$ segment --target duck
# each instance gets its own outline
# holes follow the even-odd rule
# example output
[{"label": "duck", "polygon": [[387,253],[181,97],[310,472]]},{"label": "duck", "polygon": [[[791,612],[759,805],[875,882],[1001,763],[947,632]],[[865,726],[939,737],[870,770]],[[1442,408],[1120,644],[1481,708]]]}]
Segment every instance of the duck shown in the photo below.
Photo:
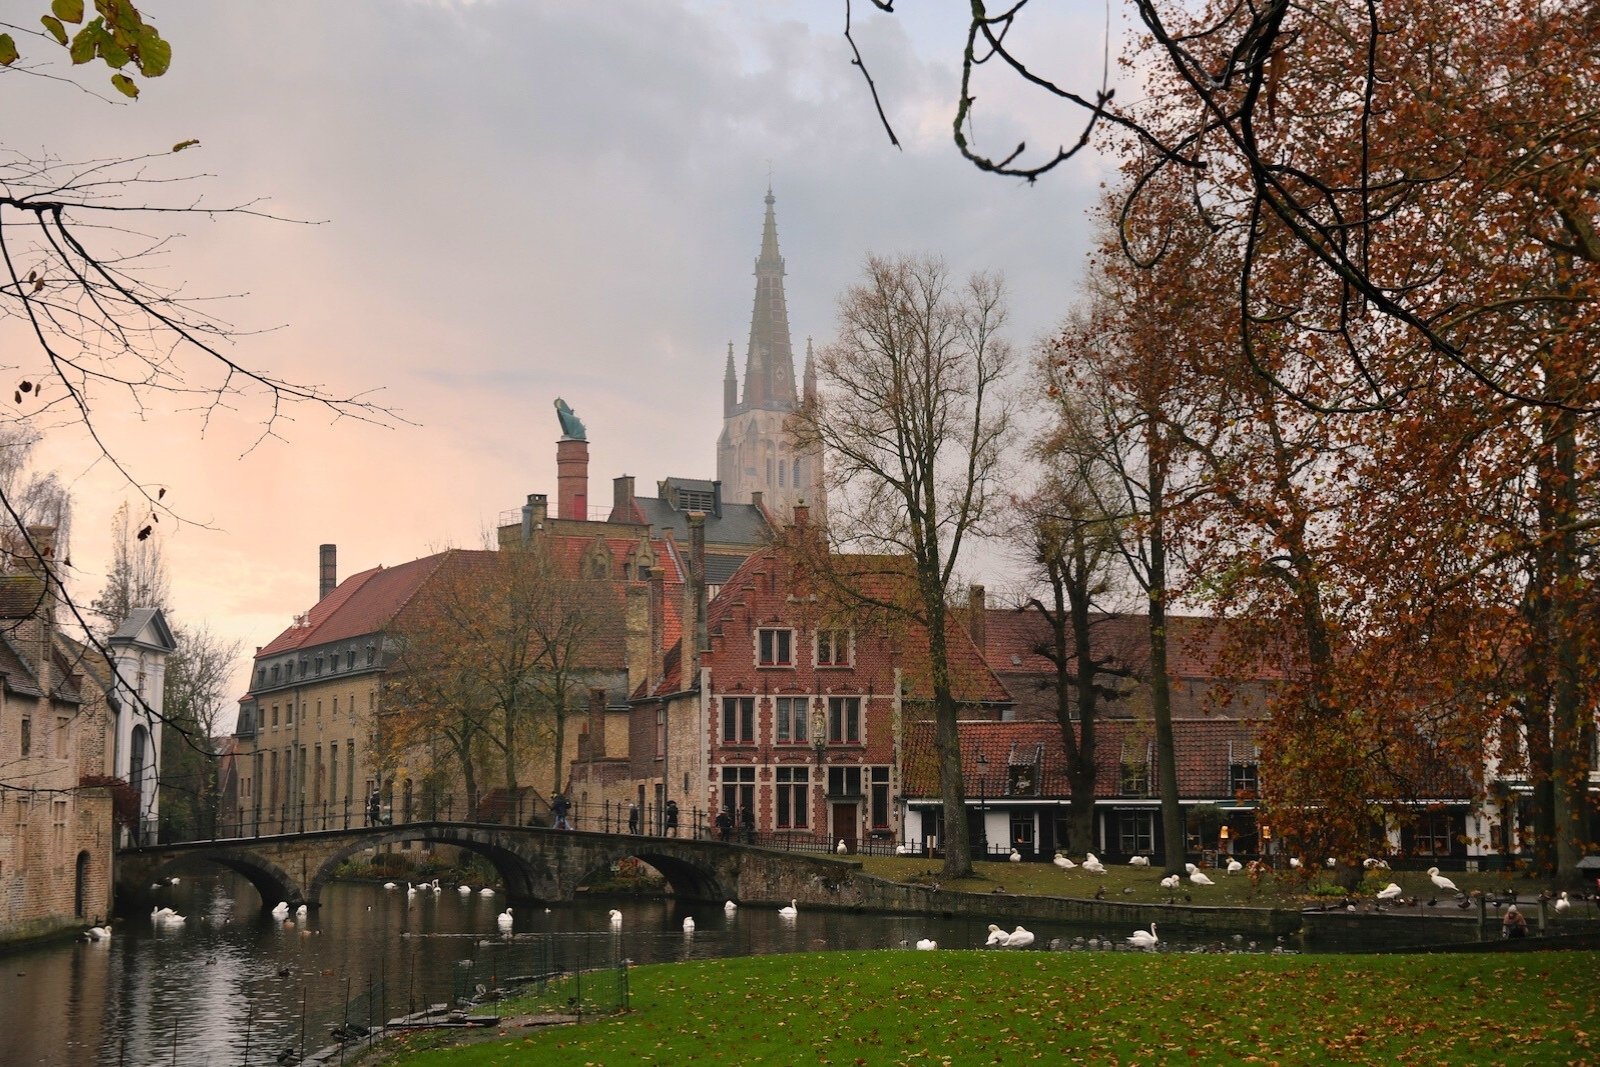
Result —
[{"label": "duck", "polygon": [[737,910],[737,904],[731,899],[726,901],[723,907],[725,914],[730,915],[734,914]]},{"label": "duck", "polygon": [[623,915],[621,911],[616,909],[611,909],[608,913],[610,926],[614,930],[620,929],[623,922]]},{"label": "duck", "polygon": [[695,931],[695,919],[691,916],[686,916],[683,921],[682,926],[684,934],[693,934]]},{"label": "duck", "polygon": [[1393,900],[1403,895],[1403,889],[1395,883],[1391,882],[1382,889],[1377,892],[1376,898],[1381,901]]},{"label": "duck", "polygon": [[936,941],[928,938],[918,939],[915,949],[924,951],[937,949],[938,945]]},{"label": "duck", "polygon": [[986,947],[1000,946],[1004,945],[1008,937],[1007,933],[996,924],[988,924],[988,937],[985,943]]},{"label": "duck", "polygon": [[1022,948],[1032,945],[1035,940],[1035,935],[1020,925],[1006,938],[1005,947],[1012,948]]},{"label": "duck", "polygon": [[1215,883],[1205,874],[1198,869],[1190,873],[1189,878],[1194,885],[1210,886]]},{"label": "duck", "polygon": [[1156,931],[1156,925],[1153,921],[1148,931],[1142,930],[1136,930],[1126,939],[1129,944],[1137,948],[1153,949],[1159,941]]},{"label": "duck", "polygon": [[797,899],[792,899],[790,905],[777,910],[780,917],[792,919],[797,917],[798,913],[797,904]]},{"label": "duck", "polygon": [[1149,858],[1142,855],[1131,856],[1128,862],[1130,866],[1148,867],[1150,864]]},{"label": "duck", "polygon": [[1022,861],[1022,856],[1017,848],[1013,847],[1010,851],[1008,858],[1008,861],[1014,863],[1018,863]]},{"label": "duck", "polygon": [[282,920],[288,917],[290,909],[287,901],[281,901],[271,909],[271,914],[275,919]]},{"label": "duck", "polygon": [[504,912],[500,913],[497,917],[497,924],[500,931],[504,932],[508,932],[512,930],[514,920],[513,919],[512,910],[509,906]]},{"label": "duck", "polygon": [[836,846],[835,852],[840,855],[845,855],[849,851],[845,841],[841,837]]},{"label": "duck", "polygon": [[1437,889],[1451,891],[1459,894],[1460,891],[1452,880],[1441,875],[1438,867],[1430,867],[1426,872]]}]

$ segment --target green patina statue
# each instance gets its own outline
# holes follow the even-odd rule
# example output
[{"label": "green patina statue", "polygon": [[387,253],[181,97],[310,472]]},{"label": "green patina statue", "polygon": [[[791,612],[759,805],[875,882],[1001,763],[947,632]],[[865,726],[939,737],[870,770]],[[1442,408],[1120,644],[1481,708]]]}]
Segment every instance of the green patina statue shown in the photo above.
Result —
[{"label": "green patina statue", "polygon": [[586,441],[586,431],[583,423],[568,404],[562,398],[557,398],[554,403],[561,425],[563,438]]}]

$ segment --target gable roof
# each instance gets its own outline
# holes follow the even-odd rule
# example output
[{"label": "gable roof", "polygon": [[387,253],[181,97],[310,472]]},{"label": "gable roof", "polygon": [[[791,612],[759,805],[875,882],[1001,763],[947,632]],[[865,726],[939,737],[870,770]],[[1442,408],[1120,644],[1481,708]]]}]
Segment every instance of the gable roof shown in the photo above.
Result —
[{"label": "gable roof", "polygon": [[108,644],[132,644],[158,651],[171,652],[176,650],[175,638],[161,609],[152,607],[134,608],[108,640]]},{"label": "gable roof", "polygon": [[314,605],[300,621],[286,629],[256,653],[257,659],[301,648],[362,636],[381,631],[450,553],[464,550],[449,550],[389,568],[380,566],[352,575]]}]

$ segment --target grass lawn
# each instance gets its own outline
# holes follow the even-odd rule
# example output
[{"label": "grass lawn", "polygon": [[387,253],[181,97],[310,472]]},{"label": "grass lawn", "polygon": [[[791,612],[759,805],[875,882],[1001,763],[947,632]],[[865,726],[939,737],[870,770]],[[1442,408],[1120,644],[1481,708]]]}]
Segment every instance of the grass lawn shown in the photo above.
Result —
[{"label": "grass lawn", "polygon": [[1584,952],[1422,956],[1283,956],[884,951],[767,956],[639,967],[631,970],[632,1012],[586,1025],[522,1032],[470,1046],[428,1049],[440,1036],[416,1035],[383,1046],[389,1062],[407,1067],[474,1067],[492,1064],[958,1064],[1045,1062],[1161,1063],[1183,1058],[1216,1062],[1437,1063],[1554,1064],[1600,1061],[1600,998],[1592,988],[1600,954]]},{"label": "grass lawn", "polygon": [[[940,860],[911,857],[856,856],[866,874],[898,882],[938,883],[945,889],[989,894],[999,887],[1011,894],[1090,898],[1103,886],[1105,899],[1136,903],[1165,903],[1176,894],[1159,887],[1162,869],[1122,865],[1107,868],[1105,875],[1096,876],[1077,869],[1065,872],[1049,863],[975,862],[975,878],[947,881],[940,876]],[[1312,871],[1270,871],[1254,885],[1244,873],[1229,875],[1214,869],[1206,871],[1214,886],[1193,886],[1186,878],[1176,897],[1178,904],[1296,908],[1318,899],[1318,891],[1340,897],[1345,894],[1333,884],[1332,871],[1321,868]],[[1459,899],[1435,889],[1425,872],[1377,870],[1365,872],[1361,890],[1369,896],[1392,881],[1401,886],[1405,897],[1427,901],[1436,897],[1441,908]],[[1445,872],[1461,890],[1501,893],[1510,888],[1529,901],[1546,886],[1514,872]],[[1574,908],[1573,917],[1600,917],[1595,904],[1585,902]]]}]

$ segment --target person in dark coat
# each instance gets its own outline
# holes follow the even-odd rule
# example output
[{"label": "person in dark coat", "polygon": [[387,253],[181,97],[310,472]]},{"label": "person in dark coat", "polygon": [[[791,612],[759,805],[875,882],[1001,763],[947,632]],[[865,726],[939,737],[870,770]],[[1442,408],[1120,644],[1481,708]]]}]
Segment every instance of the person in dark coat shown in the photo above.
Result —
[{"label": "person in dark coat", "polygon": [[558,793],[551,799],[551,809],[553,816],[553,828],[567,830],[571,830],[572,826],[567,817],[570,810],[570,802],[564,794]]},{"label": "person in dark coat", "polygon": [[676,802],[669,799],[665,806],[665,828],[667,835],[676,837],[679,823],[679,814]]},{"label": "person in dark coat", "polygon": [[740,814],[742,833],[746,844],[754,844],[756,830],[754,813],[750,807],[744,807]]},{"label": "person in dark coat", "polygon": [[726,842],[732,838],[733,820],[727,809],[719,810],[714,820],[719,839]]},{"label": "person in dark coat", "polygon": [[368,801],[368,824],[374,826],[379,825],[381,814],[381,796],[379,790],[373,789]]},{"label": "person in dark coat", "polygon": [[628,828],[629,835],[638,835],[640,828],[640,812],[635,802],[630,801],[627,818]]}]

